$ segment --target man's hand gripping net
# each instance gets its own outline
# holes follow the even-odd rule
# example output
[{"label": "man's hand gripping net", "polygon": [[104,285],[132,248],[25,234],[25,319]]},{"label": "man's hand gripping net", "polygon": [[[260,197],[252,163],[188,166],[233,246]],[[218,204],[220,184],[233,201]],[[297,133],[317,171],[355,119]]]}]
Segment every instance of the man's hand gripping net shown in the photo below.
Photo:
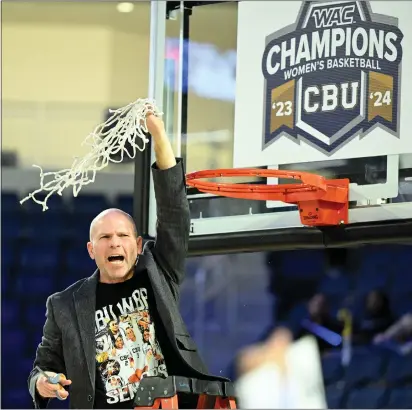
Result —
[{"label": "man's hand gripping net", "polygon": [[[92,149],[82,158],[75,158],[71,168],[55,172],[44,172],[40,166],[32,165],[40,169],[40,188],[32,192],[19,203],[22,204],[30,198],[43,207],[43,211],[47,210],[47,199],[55,193],[62,195],[62,191],[66,188],[73,186],[73,196],[76,197],[83,186],[95,182],[96,172],[104,168],[111,162],[122,163],[125,153],[131,158],[135,157],[137,149],[143,151],[148,141],[146,135],[148,131],[146,122],[147,114],[153,114],[160,117],[162,113],[156,108],[155,102],[148,99],[139,99],[125,107],[108,111],[112,114],[106,122],[97,126],[94,131],[87,136],[82,145],[88,144]],[[34,196],[43,191],[49,192],[42,202]],[[125,146],[127,141],[133,149],[131,153]],[[112,156],[120,152],[120,160],[115,160]],[[137,138],[141,139],[141,147],[136,142]]]}]

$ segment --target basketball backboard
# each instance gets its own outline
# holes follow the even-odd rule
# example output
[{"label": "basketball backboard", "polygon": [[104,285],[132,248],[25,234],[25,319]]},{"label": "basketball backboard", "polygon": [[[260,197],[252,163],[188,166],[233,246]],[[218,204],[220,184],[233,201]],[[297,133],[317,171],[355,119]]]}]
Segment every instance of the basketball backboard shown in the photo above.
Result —
[{"label": "basketball backboard", "polygon": [[[337,246],[367,242],[404,241],[412,237],[412,138],[409,134],[412,122],[409,112],[412,108],[412,78],[406,74],[412,66],[412,27],[409,23],[412,3],[403,1],[331,1],[300,1],[185,2],[185,8],[178,2],[152,2],[151,38],[150,93],[160,104],[165,114],[166,123],[178,155],[183,157],[187,172],[205,169],[252,167],[313,172],[329,178],[349,178],[349,225],[329,228],[310,228],[302,226],[296,206],[274,201],[253,201],[220,197],[188,190],[191,213],[191,254],[214,253],[282,248]],[[149,161],[137,158],[136,192],[151,192],[135,203],[140,230],[154,236],[156,216],[153,189],[148,185],[149,178],[141,167]],[[259,184],[291,182],[280,180],[255,178],[252,182]],[[208,17],[210,21],[210,40],[205,38]],[[225,39],[218,45],[219,36]]]}]

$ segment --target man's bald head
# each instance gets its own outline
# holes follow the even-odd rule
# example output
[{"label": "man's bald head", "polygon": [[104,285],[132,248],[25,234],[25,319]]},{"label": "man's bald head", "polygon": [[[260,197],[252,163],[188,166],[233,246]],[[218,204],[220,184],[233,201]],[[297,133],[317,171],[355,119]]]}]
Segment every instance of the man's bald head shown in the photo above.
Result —
[{"label": "man's bald head", "polygon": [[91,258],[95,261],[99,271],[99,281],[106,283],[118,283],[126,280],[133,276],[134,270],[138,260],[138,256],[142,253],[142,238],[137,236],[135,223],[130,215],[119,209],[112,208],[104,211],[95,217],[90,226],[90,240],[87,244],[87,249]]},{"label": "man's bald head", "polygon": [[121,216],[119,217],[127,218],[131,225],[132,225],[133,231],[136,237],[138,236],[136,226],[134,221],[132,217],[127,213],[119,209],[115,208],[111,208],[103,211],[94,218],[90,225],[90,241],[93,241],[93,238],[95,234],[96,228],[96,227],[104,218],[109,217],[116,217],[116,215]]}]

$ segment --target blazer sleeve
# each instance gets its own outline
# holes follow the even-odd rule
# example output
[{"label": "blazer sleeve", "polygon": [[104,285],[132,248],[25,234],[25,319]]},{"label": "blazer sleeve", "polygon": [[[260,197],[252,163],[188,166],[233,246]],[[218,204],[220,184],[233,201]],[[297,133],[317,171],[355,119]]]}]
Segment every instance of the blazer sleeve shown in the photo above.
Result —
[{"label": "blazer sleeve", "polygon": [[190,215],[189,206],[186,193],[186,184],[182,158],[176,158],[177,163],[174,167],[164,170],[157,169],[156,162],[152,166],[152,170],[157,212],[156,238],[152,252],[158,264],[168,279],[177,285],[180,285],[184,278],[185,272],[185,262],[188,246],[190,226]]},{"label": "blazer sleeve", "polygon": [[54,318],[52,296],[47,299],[46,306],[46,321],[43,330],[43,335],[42,340],[37,349],[34,363],[34,367],[29,376],[28,381],[29,392],[33,399],[34,407],[39,409],[46,408],[50,400],[49,398],[43,398],[37,393],[36,386],[36,382],[40,374],[35,368],[37,366],[44,371],[48,371],[66,374],[63,353],[61,332]]}]

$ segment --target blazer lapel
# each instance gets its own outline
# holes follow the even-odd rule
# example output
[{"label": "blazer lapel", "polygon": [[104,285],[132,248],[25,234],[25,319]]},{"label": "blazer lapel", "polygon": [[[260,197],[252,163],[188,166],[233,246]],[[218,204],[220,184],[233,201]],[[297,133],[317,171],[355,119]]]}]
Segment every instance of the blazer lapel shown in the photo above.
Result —
[{"label": "blazer lapel", "polygon": [[81,338],[90,379],[93,386],[95,385],[95,357],[96,353],[95,340],[95,316],[96,290],[98,279],[98,270],[93,275],[86,280],[73,296]]}]

